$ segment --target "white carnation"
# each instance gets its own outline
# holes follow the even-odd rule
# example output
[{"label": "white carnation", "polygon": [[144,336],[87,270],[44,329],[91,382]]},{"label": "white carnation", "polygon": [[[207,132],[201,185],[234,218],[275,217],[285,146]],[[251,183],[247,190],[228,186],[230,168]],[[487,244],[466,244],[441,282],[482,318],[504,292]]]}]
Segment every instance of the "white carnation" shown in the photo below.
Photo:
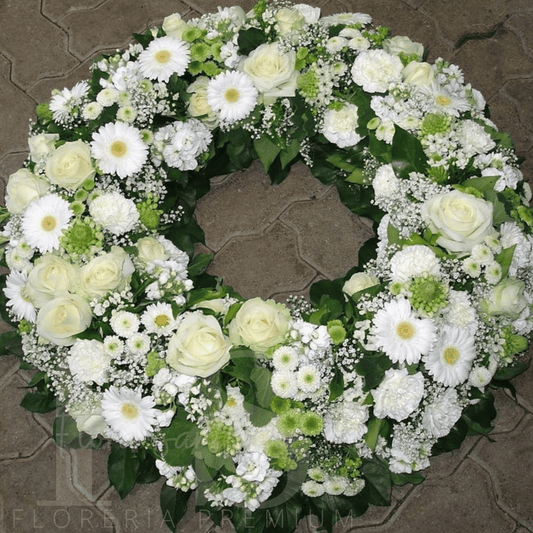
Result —
[{"label": "white carnation", "polygon": [[96,223],[101,225],[106,230],[116,235],[121,235],[133,230],[139,219],[139,214],[133,201],[126,198],[118,192],[105,193],[99,196],[92,201],[89,207],[90,214]]},{"label": "white carnation", "polygon": [[367,430],[366,422],[369,416],[368,407],[364,406],[345,397],[342,401],[333,405],[324,417],[325,424],[324,431],[325,436],[328,441],[339,444],[344,443],[352,444],[357,442],[363,437]]},{"label": "white carnation", "polygon": [[386,199],[394,197],[399,190],[399,180],[396,176],[393,168],[391,164],[387,164],[379,167],[372,183],[376,198],[386,198]]},{"label": "white carnation", "polygon": [[363,52],[356,58],[352,67],[352,78],[355,83],[361,86],[366,92],[373,93],[377,92],[382,93],[387,91],[391,83],[400,83],[402,80],[402,75],[403,65],[398,56],[391,55],[382,50],[368,50]]},{"label": "white carnation", "polygon": [[423,414],[422,421],[423,427],[434,437],[438,438],[447,435],[460,417],[462,413],[462,409],[458,402],[458,397],[457,390],[453,388],[447,388],[444,393],[437,396],[433,402],[427,406]]},{"label": "white carnation", "polygon": [[358,125],[358,107],[352,104],[346,103],[341,110],[328,109],[324,116],[324,123],[322,132],[327,139],[334,144],[342,148],[356,145],[363,137],[356,132]]},{"label": "white carnation", "polygon": [[83,382],[93,382],[99,385],[103,385],[107,380],[110,367],[111,357],[106,353],[103,343],[95,340],[77,340],[70,349],[70,354],[67,358],[67,362],[72,373],[77,379]]},{"label": "white carnation", "polygon": [[426,275],[431,275],[440,277],[440,266],[438,258],[431,249],[423,245],[413,245],[405,248],[394,255],[391,260],[391,272],[393,281],[407,282],[414,278]]},{"label": "white carnation", "polygon": [[474,155],[486,153],[493,149],[496,145],[491,136],[486,132],[483,126],[472,120],[466,120],[461,123],[459,135],[463,148],[467,153],[470,158]]}]

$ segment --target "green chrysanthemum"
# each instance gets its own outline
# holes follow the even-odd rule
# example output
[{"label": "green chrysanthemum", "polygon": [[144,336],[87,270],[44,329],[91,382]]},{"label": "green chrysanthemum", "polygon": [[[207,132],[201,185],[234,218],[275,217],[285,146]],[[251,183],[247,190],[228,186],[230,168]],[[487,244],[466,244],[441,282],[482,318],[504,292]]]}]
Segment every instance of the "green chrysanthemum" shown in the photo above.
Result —
[{"label": "green chrysanthemum", "polygon": [[277,427],[281,434],[286,437],[290,437],[296,435],[297,431],[300,430],[301,422],[301,413],[295,409],[291,409],[279,417],[277,423]]},{"label": "green chrysanthemum", "polygon": [[411,295],[409,299],[412,307],[422,312],[428,316],[432,316],[447,305],[448,287],[433,276],[416,278],[410,285],[409,288]]},{"label": "green chrysanthemum", "polygon": [[282,398],[278,396],[274,396],[271,401],[270,407],[273,412],[277,414],[281,414],[287,412],[290,408],[292,402],[288,399]]},{"label": "green chrysanthemum", "polygon": [[165,361],[158,356],[157,352],[151,350],[147,355],[147,364],[145,370],[146,375],[149,377],[153,377],[160,369],[165,367]]},{"label": "green chrysanthemum", "polygon": [[234,455],[241,449],[241,440],[235,433],[233,428],[219,420],[213,420],[210,424],[208,433],[206,439],[207,446],[210,452],[218,456],[221,455]]},{"label": "green chrysanthemum", "polygon": [[303,434],[307,436],[314,436],[319,434],[323,431],[324,423],[323,417],[315,413],[311,412],[305,412],[301,417],[301,429]]},{"label": "green chrysanthemum", "polygon": [[149,229],[157,229],[159,223],[160,217],[163,213],[163,211],[157,208],[157,204],[153,198],[148,198],[137,205],[137,210],[138,210],[141,222]]},{"label": "green chrysanthemum", "polygon": [[297,88],[304,98],[316,98],[319,93],[318,77],[314,69],[310,68],[308,71],[300,75],[297,80]]},{"label": "green chrysanthemum", "polygon": [[204,62],[207,58],[211,56],[211,47],[204,42],[199,41],[191,45],[190,51],[191,55],[191,60],[195,61]]},{"label": "green chrysanthemum", "polygon": [[452,117],[443,114],[433,113],[425,116],[422,122],[421,128],[421,132],[422,136],[426,136],[440,134],[444,133],[449,132],[452,121]]},{"label": "green chrysanthemum", "polygon": [[74,256],[78,256],[90,253],[93,249],[101,249],[104,238],[101,228],[89,217],[76,220],[72,226],[66,230],[60,240],[61,245],[66,252]]},{"label": "green chrysanthemum", "polygon": [[339,320],[333,320],[328,322],[327,327],[328,333],[332,340],[335,345],[341,344],[346,338],[346,331],[341,321]]}]

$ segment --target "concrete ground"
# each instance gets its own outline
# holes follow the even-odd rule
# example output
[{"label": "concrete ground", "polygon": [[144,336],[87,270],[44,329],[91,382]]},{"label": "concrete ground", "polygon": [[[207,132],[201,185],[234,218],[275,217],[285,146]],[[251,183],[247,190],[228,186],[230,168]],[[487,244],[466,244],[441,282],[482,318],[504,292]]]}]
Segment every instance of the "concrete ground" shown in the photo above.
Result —
[{"label": "concrete ground", "polygon": [[[304,165],[296,168],[281,186],[271,187],[257,164],[249,171],[213,180],[212,192],[198,205],[197,217],[206,234],[206,246],[217,254],[210,272],[221,276],[245,296],[274,297],[281,300],[290,293],[305,294],[313,280],[338,277],[356,262],[356,248],[371,234],[366,224],[349,213],[339,202],[336,191],[313,180]],[[166,15],[177,12],[187,19],[215,10],[219,2],[199,0],[0,0],[0,197],[9,175],[17,170],[26,155],[28,122],[37,103],[49,99],[52,88],[63,88],[88,77],[90,61],[98,54],[127,46],[131,34],[160,23]],[[159,516],[159,492],[161,483],[137,488],[123,501],[108,485],[106,471],[107,450],[59,450],[51,439],[52,415],[32,415],[19,407],[28,373],[19,370],[16,359],[0,357],[0,533],[109,531],[153,533],[167,531]],[[533,368],[515,380],[518,401],[505,394],[497,392],[498,416],[492,438],[468,438],[459,451],[434,459],[423,485],[394,489],[392,506],[372,509],[363,517],[346,519],[336,527],[336,532],[533,533]],[[513,136],[525,176],[533,176],[533,0],[311,0],[325,15],[347,11],[369,13],[377,24],[389,25],[393,34],[406,35],[426,45],[430,61],[440,56],[462,67],[467,81],[484,94],[492,109],[492,118],[500,128]],[[179,529],[187,533],[220,531],[209,519],[189,512]],[[249,10],[253,0],[222,0],[219,5],[238,3]],[[316,523],[307,522],[299,527],[302,532],[314,532]]]}]

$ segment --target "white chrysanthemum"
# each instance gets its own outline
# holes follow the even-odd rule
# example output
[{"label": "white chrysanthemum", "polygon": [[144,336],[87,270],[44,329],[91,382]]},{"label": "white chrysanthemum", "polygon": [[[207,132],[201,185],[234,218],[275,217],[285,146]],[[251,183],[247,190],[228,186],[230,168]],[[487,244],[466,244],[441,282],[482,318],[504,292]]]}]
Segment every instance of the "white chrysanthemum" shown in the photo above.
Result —
[{"label": "white chrysanthemum", "polygon": [[372,396],[374,400],[374,413],[377,418],[383,418],[388,417],[398,421],[402,421],[406,418],[417,408],[424,393],[424,379],[422,373],[418,372],[413,375],[409,375],[408,370],[404,368],[400,370],[392,369],[387,370],[384,378],[378,388],[372,391]]},{"label": "white chrysanthemum", "polygon": [[443,393],[438,395],[426,408],[422,417],[422,424],[431,436],[438,438],[446,436],[462,414],[462,409],[458,402],[458,397],[457,390],[452,388],[448,388]]},{"label": "white chrysanthemum", "polygon": [[154,333],[159,336],[171,334],[175,328],[176,324],[176,320],[174,318],[171,305],[163,302],[159,302],[148,306],[141,317],[141,321],[149,333]]},{"label": "white chrysanthemum", "polygon": [[135,355],[143,355],[147,354],[150,350],[150,338],[147,334],[138,332],[132,335],[127,339],[126,344],[130,352]]},{"label": "white chrysanthemum", "polygon": [[351,72],[353,81],[367,92],[372,93],[382,93],[387,91],[391,83],[400,83],[402,80],[402,75],[403,65],[398,56],[389,54],[382,50],[368,50],[359,54],[353,63]]},{"label": "white chrysanthemum", "polygon": [[85,106],[82,111],[82,115],[84,119],[89,120],[94,120],[98,118],[103,110],[103,106],[97,102],[91,102]]},{"label": "white chrysanthemum", "polygon": [[228,72],[222,72],[209,82],[207,88],[207,102],[211,109],[224,121],[228,123],[232,123],[245,118],[250,114],[256,105],[257,97],[257,91],[251,79],[245,73],[236,71],[230,71]]},{"label": "white chrysanthemum", "polygon": [[115,235],[121,235],[131,231],[135,226],[139,220],[140,216],[135,204],[132,200],[124,197],[121,193],[115,191],[102,194],[94,199],[89,206],[89,211],[94,221],[108,231]]},{"label": "white chrysanthemum", "polygon": [[470,298],[467,292],[461,291],[450,290],[448,297],[448,305],[443,312],[443,316],[447,323],[460,328],[475,327],[477,316],[475,309],[471,306]]},{"label": "white chrysanthemum", "polygon": [[356,132],[358,125],[358,107],[352,104],[346,103],[340,110],[328,109],[324,116],[324,122],[321,133],[331,142],[342,148],[349,146],[355,146],[363,137]]},{"label": "white chrysanthemum", "polygon": [[3,290],[5,295],[8,300],[6,306],[11,308],[17,319],[20,320],[25,319],[33,323],[36,317],[36,309],[30,300],[24,293],[24,288],[27,280],[27,276],[25,273],[12,270],[6,279],[6,285]]},{"label": "white chrysanthemum", "polygon": [[119,356],[123,353],[124,347],[124,342],[117,336],[111,335],[107,335],[104,340],[104,348],[108,354],[115,358]]},{"label": "white chrysanthemum", "polygon": [[435,345],[426,357],[424,357],[424,361],[429,373],[433,376],[435,380],[449,387],[454,387],[464,382],[468,377],[473,361],[476,356],[476,352],[474,339],[469,330],[464,328],[459,328],[445,325],[442,329]]},{"label": "white chrysanthemum", "polygon": [[379,310],[374,318],[374,325],[375,345],[380,348],[388,355],[392,362],[412,364],[417,363],[422,355],[428,353],[435,339],[435,325],[431,319],[417,319],[412,312],[410,303],[405,298],[386,303],[383,309]]},{"label": "white chrysanthemum", "polygon": [[155,401],[152,396],[142,397],[140,391],[133,390],[126,388],[118,388],[113,386],[104,393],[101,404],[103,417],[113,432],[126,442],[137,441],[142,441],[152,433],[156,419]]},{"label": "white chrysanthemum", "polygon": [[500,242],[503,249],[515,246],[513,254],[512,262],[509,268],[509,275],[514,276],[519,268],[524,268],[532,261],[533,251],[533,243],[525,237],[520,228],[516,222],[505,222],[500,227]]},{"label": "white chrysanthemum", "polygon": [[272,391],[278,396],[282,398],[293,398],[298,392],[298,386],[295,374],[290,371],[273,371],[271,382]]},{"label": "white chrysanthemum", "polygon": [[321,387],[321,377],[318,368],[312,365],[305,365],[299,369],[296,376],[299,389],[305,393],[310,394],[314,392]]},{"label": "white chrysanthemum", "polygon": [[150,79],[156,79],[160,82],[168,82],[173,73],[182,76],[185,72],[190,60],[190,55],[189,44],[182,40],[169,36],[165,36],[153,40],[148,46],[140,55],[138,60],[140,65],[140,69],[143,75]]},{"label": "white chrysanthemum", "polygon": [[83,382],[93,382],[99,385],[103,385],[106,381],[109,375],[111,356],[105,351],[103,343],[96,340],[77,340],[70,349],[70,354],[67,358],[67,363],[72,374],[79,380]]},{"label": "white chrysanthemum", "polygon": [[112,174],[116,173],[119,177],[124,178],[131,176],[140,170],[146,161],[148,154],[148,149],[146,145],[142,140],[141,133],[134,127],[122,122],[108,123],[100,127],[98,131],[93,133],[91,145],[92,155],[97,161],[100,168],[103,172]]},{"label": "white chrysanthemum", "polygon": [[379,167],[376,173],[374,180],[372,181],[372,185],[376,198],[393,198],[399,190],[399,180],[396,176],[392,164],[387,164]]},{"label": "white chrysanthemum", "polygon": [[365,25],[371,23],[372,19],[370,15],[361,13],[340,13],[334,15],[328,16],[320,19],[320,23],[330,26],[331,25],[341,25],[343,24],[349,26],[359,24]]},{"label": "white chrysanthemum", "polygon": [[299,360],[298,353],[295,348],[288,346],[282,346],[273,353],[272,360],[273,365],[276,370],[283,370],[292,371],[296,369]]},{"label": "white chrysanthemum", "polygon": [[476,366],[471,369],[469,376],[468,381],[471,386],[476,387],[482,390],[489,384],[492,379],[494,375],[494,371],[492,371],[488,368],[483,366]]},{"label": "white chrysanthemum", "polygon": [[438,259],[434,252],[428,247],[423,245],[411,245],[396,253],[390,260],[392,281],[406,282],[418,277],[426,275],[440,277],[440,264]]},{"label": "white chrysanthemum", "polygon": [[59,248],[59,240],[63,233],[63,230],[67,228],[70,220],[73,214],[70,209],[68,202],[57,195],[48,195],[32,202],[25,211],[22,221],[22,230],[25,238],[28,244],[43,253]]},{"label": "white chrysanthemum", "polygon": [[323,495],[325,491],[323,484],[312,480],[308,480],[301,485],[301,489],[304,494],[311,497],[319,497]]},{"label": "white chrysanthemum", "polygon": [[118,101],[119,91],[113,87],[106,87],[97,94],[96,99],[97,103],[98,103],[104,107],[108,107],[114,104]]},{"label": "white chrysanthemum", "polygon": [[137,314],[127,311],[118,311],[113,313],[110,322],[111,327],[116,334],[120,337],[129,338],[138,331],[140,321]]},{"label": "white chrysanthemum", "polygon": [[326,479],[323,485],[326,493],[332,495],[338,495],[343,494],[345,490],[348,486],[348,478],[341,476],[333,476]]}]

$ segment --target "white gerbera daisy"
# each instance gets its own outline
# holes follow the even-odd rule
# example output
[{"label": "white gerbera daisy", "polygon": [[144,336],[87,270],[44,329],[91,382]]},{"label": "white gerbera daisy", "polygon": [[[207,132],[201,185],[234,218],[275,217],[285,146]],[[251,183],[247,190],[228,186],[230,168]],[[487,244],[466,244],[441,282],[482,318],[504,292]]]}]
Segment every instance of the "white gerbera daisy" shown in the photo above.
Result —
[{"label": "white gerbera daisy", "polygon": [[361,13],[341,13],[325,17],[320,20],[321,23],[329,26],[332,25],[339,25],[343,24],[349,26],[359,24],[365,25],[370,23],[372,19],[370,15]]},{"label": "white gerbera daisy", "polygon": [[24,292],[24,288],[26,283],[27,277],[25,273],[12,270],[6,279],[6,286],[3,291],[8,300],[6,306],[11,308],[18,320],[26,319],[31,322],[35,322],[36,314],[36,309]]},{"label": "white gerbera daisy", "polygon": [[43,197],[32,202],[27,209],[23,216],[22,225],[22,230],[25,238],[28,244],[43,253],[59,248],[59,240],[63,233],[63,230],[68,227],[69,221],[73,214],[69,207],[69,203],[57,195],[52,194]]},{"label": "white gerbera daisy", "polygon": [[141,133],[135,128],[122,122],[108,123],[99,128],[97,132],[93,133],[93,140],[91,144],[92,155],[96,159],[101,170],[106,173],[116,173],[119,177],[124,178],[131,176],[140,170],[147,159],[148,153],[148,148],[142,140]]},{"label": "white gerbera daisy", "polygon": [[157,412],[154,408],[155,404],[154,398],[151,396],[142,397],[140,390],[133,390],[126,388],[117,388],[113,386],[104,393],[101,404],[103,417],[114,433],[118,434],[120,438],[128,442],[135,441],[142,441],[153,432]]},{"label": "white gerbera daisy", "polygon": [[442,112],[446,114],[458,117],[461,112],[470,110],[470,106],[467,100],[452,93],[447,88],[440,86],[436,81],[430,85],[421,87],[420,89],[431,97],[434,111],[437,112]]},{"label": "white gerbera daisy", "polygon": [[158,302],[147,307],[141,318],[141,320],[148,333],[154,333],[159,336],[162,335],[168,335],[172,333],[176,325],[176,321],[174,318],[171,305],[163,302]]},{"label": "white gerbera daisy", "polygon": [[110,322],[111,327],[113,330],[119,337],[128,338],[137,333],[139,326],[139,319],[137,314],[126,311],[118,311],[113,313]]},{"label": "white gerbera daisy", "polygon": [[412,312],[410,302],[404,298],[386,303],[383,309],[379,310],[374,318],[374,325],[375,345],[383,350],[394,363],[403,363],[412,364],[417,363],[422,355],[428,353],[435,339],[435,325],[431,319],[418,319]]},{"label": "white gerbera daisy", "polygon": [[469,329],[465,328],[459,328],[445,325],[440,333],[439,337],[436,344],[426,357],[424,357],[424,361],[429,373],[433,376],[435,380],[449,387],[454,387],[462,383],[468,378],[472,363],[476,356],[476,351],[473,337]]},{"label": "white gerbera daisy", "polygon": [[53,114],[54,120],[60,122],[69,118],[70,116],[70,111],[88,94],[89,86],[86,80],[78,83],[71,89],[66,88],[61,91],[59,91],[53,95],[50,101],[49,107]]},{"label": "white gerbera daisy", "polygon": [[245,118],[250,114],[256,105],[257,97],[257,90],[252,81],[245,73],[236,71],[222,72],[207,84],[207,102],[210,108],[224,121],[228,123],[232,123]]},{"label": "white gerbera daisy", "polygon": [[182,40],[174,37],[165,36],[153,40],[145,50],[140,54],[139,59],[140,69],[143,75],[150,79],[156,79],[160,82],[168,82],[171,76],[175,73],[180,77],[184,74],[190,60],[190,55],[189,44]]},{"label": "white gerbera daisy", "polygon": [[299,357],[297,352],[295,348],[288,346],[282,346],[274,351],[272,358],[272,362],[276,370],[284,370],[291,371],[295,370],[298,364]]}]

